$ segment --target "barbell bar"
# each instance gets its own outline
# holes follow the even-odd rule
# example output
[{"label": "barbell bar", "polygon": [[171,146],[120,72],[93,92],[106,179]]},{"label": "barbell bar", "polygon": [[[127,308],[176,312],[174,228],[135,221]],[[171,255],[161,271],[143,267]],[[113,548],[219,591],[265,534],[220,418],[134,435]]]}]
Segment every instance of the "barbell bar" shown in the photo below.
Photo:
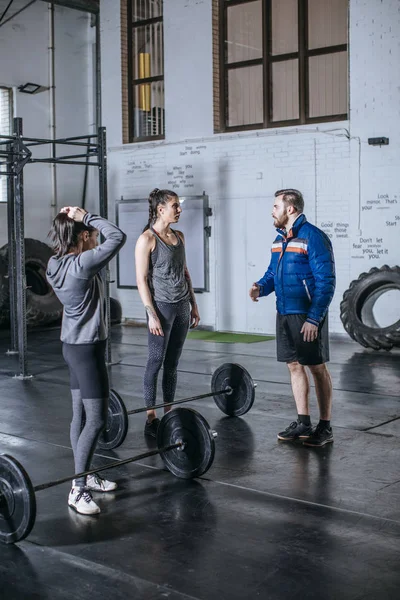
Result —
[{"label": "barbell bar", "polygon": [[[213,372],[211,383],[211,392],[177,400],[172,403],[161,403],[150,408],[155,409],[173,406],[206,398],[213,397],[216,404],[225,415],[232,416],[240,416],[247,413],[254,404],[256,385],[247,370],[241,365],[234,363],[224,363]],[[128,433],[128,416],[148,411],[149,407],[142,407],[128,411],[120,395],[114,389],[110,390],[107,423],[105,429],[98,441],[98,447],[103,450],[115,449],[123,443]]]},{"label": "barbell bar", "polygon": [[204,417],[192,409],[182,408],[177,408],[163,415],[157,434],[157,444],[158,448],[129,458],[116,461],[101,467],[33,486],[30,477],[21,464],[11,455],[4,454],[0,455],[0,541],[8,544],[17,542],[28,536],[34,525],[36,516],[36,492],[60,485],[68,481],[144,459],[160,454],[168,470],[178,478],[189,479],[201,476],[210,468],[214,460],[216,432],[212,431]]}]

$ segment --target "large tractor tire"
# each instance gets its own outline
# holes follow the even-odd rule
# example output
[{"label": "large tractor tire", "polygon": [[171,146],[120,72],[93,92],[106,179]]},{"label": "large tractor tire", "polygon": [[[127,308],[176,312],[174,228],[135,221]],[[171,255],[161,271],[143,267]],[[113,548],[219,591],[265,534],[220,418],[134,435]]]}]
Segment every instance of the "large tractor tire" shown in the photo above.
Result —
[{"label": "large tractor tire", "polygon": [[122,320],[122,307],[120,303],[117,299],[110,297],[110,319],[111,325],[118,324],[120,324]]},{"label": "large tractor tire", "polygon": [[[62,306],[51,287],[48,283],[46,277],[46,270],[48,262],[53,253],[50,247],[46,244],[37,240],[25,238],[25,269],[27,289],[26,292],[26,307],[27,325],[32,326],[44,325],[56,322],[60,320],[62,315]],[[8,245],[1,249],[0,254],[8,263]]]},{"label": "large tractor tire", "polygon": [[385,265],[380,268],[374,267],[367,273],[362,273],[357,280],[352,281],[348,289],[344,294],[340,307],[340,316],[345,329],[351,338],[366,348],[390,350],[394,347],[400,347],[400,320],[386,327],[379,326],[373,312],[373,308],[378,298],[383,294],[393,290],[400,290],[400,266],[391,267]]}]

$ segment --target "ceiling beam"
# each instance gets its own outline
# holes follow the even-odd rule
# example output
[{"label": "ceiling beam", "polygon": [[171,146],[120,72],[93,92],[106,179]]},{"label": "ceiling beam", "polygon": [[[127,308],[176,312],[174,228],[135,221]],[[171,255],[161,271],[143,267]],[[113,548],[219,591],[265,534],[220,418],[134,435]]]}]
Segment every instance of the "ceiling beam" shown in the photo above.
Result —
[{"label": "ceiling beam", "polygon": [[99,0],[43,0],[43,1],[57,5],[59,5],[70,8],[88,12],[97,14],[99,11]]}]

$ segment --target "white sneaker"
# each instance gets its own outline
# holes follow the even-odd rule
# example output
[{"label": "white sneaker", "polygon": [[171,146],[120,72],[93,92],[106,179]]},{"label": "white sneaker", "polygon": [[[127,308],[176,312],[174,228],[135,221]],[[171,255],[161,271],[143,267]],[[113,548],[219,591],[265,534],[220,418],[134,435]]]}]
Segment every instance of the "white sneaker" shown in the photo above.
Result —
[{"label": "white sneaker", "polygon": [[84,515],[92,515],[100,513],[100,509],[98,505],[94,502],[91,493],[85,488],[81,488],[73,487],[69,495],[68,500],[68,505],[72,508],[77,512]]},{"label": "white sneaker", "polygon": [[90,491],[99,492],[109,492],[114,491],[118,487],[116,482],[109,481],[101,477],[97,474],[87,476],[86,486]]}]

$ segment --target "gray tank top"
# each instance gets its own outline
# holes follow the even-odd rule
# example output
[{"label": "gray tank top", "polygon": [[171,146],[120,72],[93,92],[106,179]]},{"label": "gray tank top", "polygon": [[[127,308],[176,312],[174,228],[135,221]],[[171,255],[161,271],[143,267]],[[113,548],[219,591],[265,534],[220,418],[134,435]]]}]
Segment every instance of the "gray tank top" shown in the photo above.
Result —
[{"label": "gray tank top", "polygon": [[151,252],[148,279],[150,289],[153,297],[156,302],[176,303],[185,300],[189,299],[189,290],[188,283],[185,277],[185,248],[180,236],[173,231],[178,243],[175,245],[166,244],[150,226],[150,229],[156,241],[156,248]]}]

